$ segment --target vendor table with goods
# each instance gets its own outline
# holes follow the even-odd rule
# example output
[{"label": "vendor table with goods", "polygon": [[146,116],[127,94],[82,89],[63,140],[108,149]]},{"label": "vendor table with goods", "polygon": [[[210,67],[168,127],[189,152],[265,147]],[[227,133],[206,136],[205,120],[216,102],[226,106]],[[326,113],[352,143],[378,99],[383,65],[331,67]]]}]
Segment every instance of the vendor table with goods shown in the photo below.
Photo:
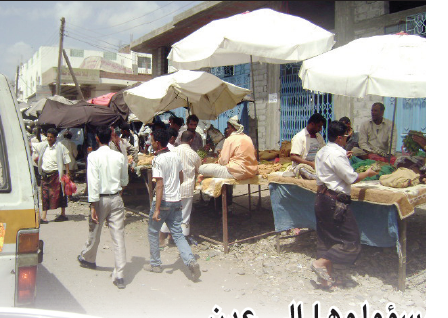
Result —
[{"label": "vendor table with goods", "polygon": [[134,204],[142,202],[144,204],[149,203],[149,208],[151,205],[153,197],[152,168],[152,159],[155,157],[151,155],[141,155],[140,153],[139,158],[138,166],[134,167],[134,172],[130,172],[130,177],[128,186],[125,187],[123,194],[123,199],[125,204]]},{"label": "vendor table with goods", "polygon": [[[414,212],[415,207],[426,202],[426,185],[422,184],[405,188],[393,188],[382,186],[378,180],[365,181],[352,185],[351,192],[352,201],[351,208],[357,221],[361,236],[361,243],[372,246],[383,247],[389,247],[396,246],[399,259],[398,278],[398,286],[400,290],[405,290],[406,268],[406,221]],[[314,205],[317,188],[316,181],[287,177],[273,174],[268,176],[271,201],[274,217],[275,229],[277,233],[294,228],[303,228],[316,229],[316,222],[314,210]]]}]

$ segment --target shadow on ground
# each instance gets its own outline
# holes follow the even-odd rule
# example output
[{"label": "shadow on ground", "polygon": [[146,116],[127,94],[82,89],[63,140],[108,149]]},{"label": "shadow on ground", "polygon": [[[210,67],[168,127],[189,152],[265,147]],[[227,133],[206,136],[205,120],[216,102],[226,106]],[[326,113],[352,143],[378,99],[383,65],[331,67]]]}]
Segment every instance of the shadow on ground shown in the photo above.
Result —
[{"label": "shadow on ground", "polygon": [[46,269],[41,263],[38,268],[39,275],[37,275],[37,295],[35,304],[35,308],[41,309],[61,311],[78,313],[82,314],[86,314],[86,312],[83,308],[72,295],[60,282],[55,276]]}]

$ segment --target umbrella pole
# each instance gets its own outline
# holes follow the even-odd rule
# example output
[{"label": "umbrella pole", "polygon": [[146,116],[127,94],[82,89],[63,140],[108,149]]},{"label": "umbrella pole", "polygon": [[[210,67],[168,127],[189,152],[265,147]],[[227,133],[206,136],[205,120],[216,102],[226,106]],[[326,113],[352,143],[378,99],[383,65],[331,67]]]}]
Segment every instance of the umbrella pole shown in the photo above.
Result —
[{"label": "umbrella pole", "polygon": [[255,90],[254,79],[253,64],[252,55],[250,55],[250,67],[252,86],[252,90],[253,96],[254,102],[253,100],[254,106],[255,126],[255,146],[256,150],[257,160],[259,163],[259,147],[258,128],[258,120],[257,116],[256,105]]},{"label": "umbrella pole", "polygon": [[395,121],[396,109],[397,103],[397,99],[395,96],[394,101],[394,108],[392,122],[391,136],[390,140],[389,155],[388,163],[390,164],[391,160],[392,152],[393,141],[394,127]]}]

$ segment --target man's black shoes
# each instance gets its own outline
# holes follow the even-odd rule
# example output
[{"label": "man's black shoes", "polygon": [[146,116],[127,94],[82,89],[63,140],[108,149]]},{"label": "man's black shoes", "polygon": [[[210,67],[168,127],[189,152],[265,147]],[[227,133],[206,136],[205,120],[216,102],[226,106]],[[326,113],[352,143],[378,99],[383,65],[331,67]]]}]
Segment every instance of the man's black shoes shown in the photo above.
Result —
[{"label": "man's black shoes", "polygon": [[122,278],[116,278],[113,283],[114,285],[118,287],[118,289],[123,289],[125,288],[124,279]]},{"label": "man's black shoes", "polygon": [[96,269],[96,263],[94,263],[88,262],[81,258],[81,255],[78,255],[77,259],[80,264],[81,267],[92,269]]}]

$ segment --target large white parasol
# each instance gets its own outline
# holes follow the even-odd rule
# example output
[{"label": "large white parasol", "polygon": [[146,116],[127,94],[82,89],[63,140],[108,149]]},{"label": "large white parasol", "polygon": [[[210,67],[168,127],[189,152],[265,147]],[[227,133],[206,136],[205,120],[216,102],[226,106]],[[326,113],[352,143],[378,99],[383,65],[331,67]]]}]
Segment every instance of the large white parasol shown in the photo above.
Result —
[{"label": "large white parasol", "polygon": [[[254,87],[253,62],[259,62],[279,64],[298,62],[326,52],[331,49],[334,44],[334,34],[302,18],[282,13],[269,9],[261,9],[236,15],[224,19],[214,20],[173,45],[168,57],[172,66],[178,69],[197,69],[205,67],[212,67],[250,63],[251,69],[252,88]],[[258,154],[258,129],[256,125],[256,146]],[[255,120],[257,115],[255,102],[256,98],[254,95],[254,108]]]},{"label": "large white parasol", "polygon": [[[374,95],[386,97],[415,98],[426,98],[426,72],[427,68],[426,53],[426,39],[416,35],[409,35],[402,33],[393,35],[384,35],[358,39],[338,48],[303,62],[299,74],[305,89],[329,93],[346,96],[362,98],[368,95]],[[396,102],[395,100],[392,124],[395,125]],[[393,141],[393,125],[391,139]]]},{"label": "large white parasol", "polygon": [[270,9],[262,9],[235,15],[224,19],[214,20],[173,45],[168,57],[172,65],[178,69],[198,69],[204,67],[212,67],[241,64],[251,62],[251,55],[253,62],[261,62],[279,64],[297,62],[323,53],[331,49],[334,44],[334,34],[306,20],[299,17],[277,12]]},{"label": "large white parasol", "polygon": [[416,35],[397,34],[393,35],[383,35],[357,39],[343,46],[303,62],[299,74],[305,89],[341,95],[361,98],[367,95],[375,95],[388,97],[419,98],[426,97],[426,39]]}]

